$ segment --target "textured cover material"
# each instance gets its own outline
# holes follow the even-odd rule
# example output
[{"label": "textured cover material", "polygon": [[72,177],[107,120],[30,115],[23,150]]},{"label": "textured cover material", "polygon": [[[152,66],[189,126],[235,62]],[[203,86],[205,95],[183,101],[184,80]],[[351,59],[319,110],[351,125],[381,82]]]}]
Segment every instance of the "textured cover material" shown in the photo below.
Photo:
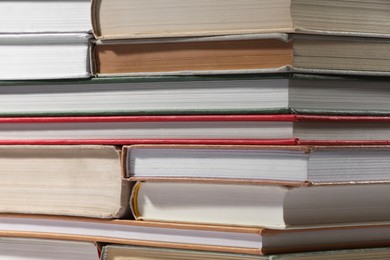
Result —
[{"label": "textured cover material", "polygon": [[[24,146],[13,145],[9,146],[0,146],[0,159],[2,167],[0,171],[1,184],[0,189],[0,213],[17,213],[63,215],[103,218],[120,218],[129,216],[129,193],[131,189],[129,180],[122,173],[122,156],[120,147],[108,146],[94,146],[64,145],[58,146],[28,145]],[[95,205],[91,206],[95,200]]]}]

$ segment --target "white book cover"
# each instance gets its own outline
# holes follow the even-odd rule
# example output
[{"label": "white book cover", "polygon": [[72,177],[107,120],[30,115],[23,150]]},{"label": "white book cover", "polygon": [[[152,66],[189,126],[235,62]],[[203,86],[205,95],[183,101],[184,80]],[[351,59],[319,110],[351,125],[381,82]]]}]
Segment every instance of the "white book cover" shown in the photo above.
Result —
[{"label": "white book cover", "polygon": [[46,79],[71,78],[86,78],[91,76],[89,65],[89,43],[90,35],[86,34],[6,34],[0,36],[0,73],[0,80],[23,80]]}]

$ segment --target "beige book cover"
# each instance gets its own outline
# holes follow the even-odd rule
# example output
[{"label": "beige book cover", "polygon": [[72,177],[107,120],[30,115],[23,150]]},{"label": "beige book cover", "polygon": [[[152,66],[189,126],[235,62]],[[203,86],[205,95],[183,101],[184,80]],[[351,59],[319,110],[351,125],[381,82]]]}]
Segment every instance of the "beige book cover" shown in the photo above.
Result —
[{"label": "beige book cover", "polygon": [[33,146],[23,145],[10,146],[4,145],[0,147],[0,162],[2,166],[0,170],[1,183],[0,188],[0,213],[44,214],[77,216],[103,218],[116,218],[126,216],[130,213],[128,205],[130,185],[122,172],[121,150],[114,146],[92,145],[37,145]]},{"label": "beige book cover", "polygon": [[368,2],[361,0],[350,1],[330,0],[315,1],[311,0],[246,0],[242,1],[228,0],[223,1],[211,0],[189,0],[184,2],[179,0],[151,0],[147,1],[135,0],[92,0],[92,15],[93,31],[98,39],[110,40],[115,39],[207,36],[278,32],[299,32],[323,34],[378,36],[387,37],[390,32],[390,18],[389,13],[390,5],[387,1],[377,0]]}]

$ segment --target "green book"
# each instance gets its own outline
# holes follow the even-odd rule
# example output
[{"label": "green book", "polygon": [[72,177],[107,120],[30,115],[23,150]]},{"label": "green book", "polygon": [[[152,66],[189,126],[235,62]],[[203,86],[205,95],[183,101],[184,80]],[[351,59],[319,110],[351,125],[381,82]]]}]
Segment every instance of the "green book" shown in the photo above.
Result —
[{"label": "green book", "polygon": [[390,248],[377,248],[359,249],[345,250],[323,251],[274,255],[262,256],[240,254],[224,253],[202,251],[173,249],[149,247],[130,246],[108,245],[103,247],[101,256],[101,260],[182,260],[331,260],[343,260],[390,259]]},{"label": "green book", "polygon": [[154,77],[129,77],[99,78],[79,80],[23,81],[0,81],[0,116],[60,116],[83,115],[163,115],[186,114],[286,114],[290,113],[307,114],[377,115],[390,115],[390,103],[389,86],[390,78],[382,77],[346,77],[312,76],[297,74],[284,74],[260,75],[256,74],[242,75]]}]

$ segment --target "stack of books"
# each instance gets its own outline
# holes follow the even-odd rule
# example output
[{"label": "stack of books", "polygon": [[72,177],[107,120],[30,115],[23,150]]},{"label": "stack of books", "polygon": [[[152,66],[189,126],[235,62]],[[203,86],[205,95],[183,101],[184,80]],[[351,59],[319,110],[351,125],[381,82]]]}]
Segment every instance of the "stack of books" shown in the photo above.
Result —
[{"label": "stack of books", "polygon": [[151,0],[87,0],[59,1],[0,1],[0,171],[0,247],[5,257],[23,259],[96,259],[99,253],[102,260],[131,259],[345,259],[389,258],[390,254],[390,95],[390,5],[384,1],[284,0],[207,1]]}]

